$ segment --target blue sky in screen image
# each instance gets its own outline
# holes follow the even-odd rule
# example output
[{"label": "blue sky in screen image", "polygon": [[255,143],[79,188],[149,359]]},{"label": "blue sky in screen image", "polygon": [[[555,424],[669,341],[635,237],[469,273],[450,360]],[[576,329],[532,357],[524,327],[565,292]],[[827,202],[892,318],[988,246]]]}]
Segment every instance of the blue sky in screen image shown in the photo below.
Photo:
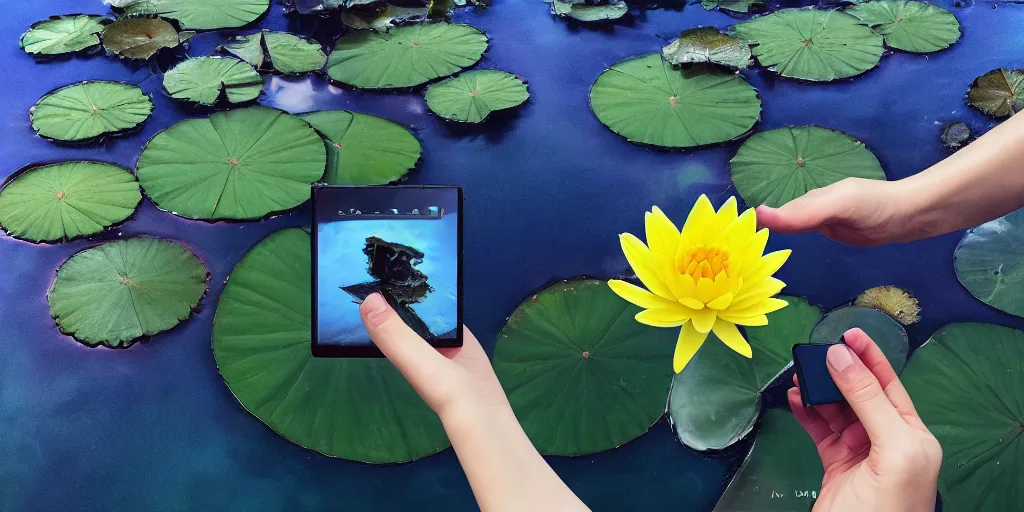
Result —
[{"label": "blue sky in screen image", "polygon": [[322,223],[318,226],[317,315],[319,342],[328,344],[367,345],[372,344],[360,319],[356,300],[340,287],[373,281],[368,272],[367,257],[363,252],[367,237],[375,236],[389,242],[410,246],[424,253],[423,261],[415,267],[426,275],[433,290],[426,298],[411,307],[435,335],[443,335],[457,327],[458,271],[458,214],[446,214],[441,220],[345,220]]}]

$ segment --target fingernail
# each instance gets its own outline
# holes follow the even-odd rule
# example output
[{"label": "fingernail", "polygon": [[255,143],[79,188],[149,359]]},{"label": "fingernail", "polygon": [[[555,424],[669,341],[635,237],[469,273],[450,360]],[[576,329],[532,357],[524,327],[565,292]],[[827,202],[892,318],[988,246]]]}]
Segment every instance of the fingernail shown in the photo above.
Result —
[{"label": "fingernail", "polygon": [[373,326],[380,325],[383,321],[388,308],[387,302],[385,300],[379,293],[373,293],[363,301],[363,306],[367,318]]},{"label": "fingernail", "polygon": [[853,364],[852,356],[849,348],[842,344],[835,344],[828,349],[827,356],[827,363],[834,369],[840,371],[844,370]]}]

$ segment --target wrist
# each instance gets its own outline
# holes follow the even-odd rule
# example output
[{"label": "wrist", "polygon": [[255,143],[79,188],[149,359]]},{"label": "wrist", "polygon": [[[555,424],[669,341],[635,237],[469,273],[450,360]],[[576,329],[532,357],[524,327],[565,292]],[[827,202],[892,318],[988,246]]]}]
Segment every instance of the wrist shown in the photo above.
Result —
[{"label": "wrist", "polygon": [[907,239],[902,241],[910,241],[942,235],[960,229],[955,218],[950,218],[950,212],[955,212],[956,208],[951,206],[950,202],[956,200],[949,193],[949,183],[944,183],[933,176],[930,169],[915,175],[892,182],[895,192],[894,197],[901,203],[900,208],[903,212],[903,217],[906,224]]}]

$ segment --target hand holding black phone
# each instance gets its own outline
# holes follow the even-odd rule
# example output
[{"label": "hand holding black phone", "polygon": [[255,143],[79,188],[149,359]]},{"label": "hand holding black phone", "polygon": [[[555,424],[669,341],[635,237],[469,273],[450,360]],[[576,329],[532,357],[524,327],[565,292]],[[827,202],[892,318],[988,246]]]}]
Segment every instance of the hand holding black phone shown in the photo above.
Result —
[{"label": "hand holding black phone", "polygon": [[[833,380],[826,363],[828,349],[834,344],[797,344],[792,347],[793,360],[798,379],[802,402],[804,407],[844,401],[845,399]],[[845,340],[841,339],[835,344],[845,344]]]}]

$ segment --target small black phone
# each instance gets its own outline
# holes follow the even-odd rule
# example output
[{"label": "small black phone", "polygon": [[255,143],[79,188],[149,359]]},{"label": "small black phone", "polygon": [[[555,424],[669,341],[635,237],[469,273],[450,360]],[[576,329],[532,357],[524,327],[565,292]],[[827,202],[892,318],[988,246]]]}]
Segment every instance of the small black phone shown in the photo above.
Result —
[{"label": "small black phone", "polygon": [[[805,407],[843,401],[843,396],[833,380],[826,365],[827,351],[834,344],[797,344],[792,347],[793,360],[798,379],[802,402]],[[845,344],[841,337],[837,344]]]},{"label": "small black phone", "polygon": [[315,185],[312,190],[313,221],[312,240],[312,352],[315,357],[382,357],[370,338],[359,315],[359,304],[373,293],[379,293],[414,331],[435,347],[457,347],[462,345],[463,305],[462,261],[463,249],[462,221],[463,190],[454,186],[343,186]]}]

